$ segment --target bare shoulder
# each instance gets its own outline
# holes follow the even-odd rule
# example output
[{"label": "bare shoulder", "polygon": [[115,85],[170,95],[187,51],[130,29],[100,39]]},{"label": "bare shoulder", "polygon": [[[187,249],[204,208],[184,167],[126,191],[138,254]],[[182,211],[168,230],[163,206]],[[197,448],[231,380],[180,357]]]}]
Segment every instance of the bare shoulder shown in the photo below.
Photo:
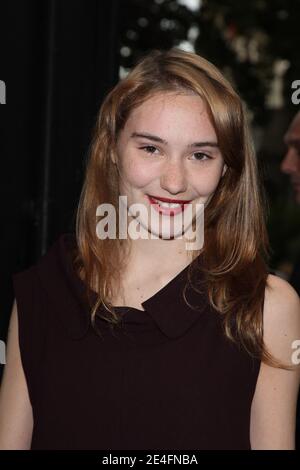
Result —
[{"label": "bare shoulder", "polygon": [[275,275],[269,275],[267,279],[263,316],[263,339],[268,352],[276,359],[288,366],[293,366],[292,370],[277,368],[263,362],[261,364],[251,408],[251,419],[250,432],[252,449],[277,450],[293,450],[295,446],[295,436],[296,408],[300,377],[300,303],[298,294],[288,282]]},{"label": "bare shoulder", "polygon": [[294,288],[285,280],[275,275],[270,274],[267,279],[267,283],[265,293],[265,297],[263,317],[264,325],[264,340],[266,344],[270,348],[270,352],[282,360],[288,360],[291,365],[290,360],[294,341],[300,340],[300,298]]},{"label": "bare shoulder", "polygon": [[0,389],[0,450],[29,449],[30,445],[33,426],[33,418],[26,380],[22,364],[18,336],[18,313],[16,301],[14,301],[12,309],[8,332],[6,362],[3,374],[3,377]]},{"label": "bare shoulder", "polygon": [[286,305],[293,309],[293,307],[297,310],[300,305],[300,299],[298,294],[294,288],[292,287],[290,283],[280,277],[275,275],[269,274],[267,278],[267,282],[265,294],[265,301],[273,307],[271,308],[276,308],[276,304],[279,304],[281,306]]}]

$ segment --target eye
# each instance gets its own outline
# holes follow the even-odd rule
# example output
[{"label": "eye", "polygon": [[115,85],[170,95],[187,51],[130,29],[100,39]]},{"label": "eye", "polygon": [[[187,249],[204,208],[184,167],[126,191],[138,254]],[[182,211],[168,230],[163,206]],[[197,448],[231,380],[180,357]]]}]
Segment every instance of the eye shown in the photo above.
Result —
[{"label": "eye", "polygon": [[195,159],[198,161],[204,161],[210,159],[212,159],[212,157],[211,157],[205,153],[201,152],[196,152],[192,155],[197,157]]},{"label": "eye", "polygon": [[141,149],[145,151],[146,153],[153,154],[157,148],[151,145],[146,145],[148,146],[138,147]]}]

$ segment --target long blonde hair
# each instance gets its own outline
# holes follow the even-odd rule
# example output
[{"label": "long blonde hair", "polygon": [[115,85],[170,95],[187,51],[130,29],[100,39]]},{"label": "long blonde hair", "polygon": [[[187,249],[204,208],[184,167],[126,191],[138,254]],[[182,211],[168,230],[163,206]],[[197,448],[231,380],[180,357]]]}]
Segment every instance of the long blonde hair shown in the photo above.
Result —
[{"label": "long blonde hair", "polygon": [[[120,273],[126,262],[126,246],[124,240],[118,238],[101,240],[96,235],[96,209],[99,204],[110,203],[115,207],[117,215],[116,220],[118,226],[118,170],[111,157],[112,153],[116,154],[116,144],[119,132],[124,126],[132,110],[156,93],[174,91],[191,92],[200,96],[206,104],[208,114],[217,136],[219,146],[227,169],[205,211],[205,247],[201,260],[201,266],[195,261],[188,266],[188,281],[196,291],[202,292],[193,281],[200,269],[204,275],[206,292],[211,306],[220,313],[225,335],[234,342],[244,347],[252,357],[259,358],[272,365],[287,368],[269,354],[263,342],[263,306],[268,273],[267,264],[270,250],[265,221],[266,202],[258,174],[256,159],[242,102],[230,84],[215,66],[196,54],[173,48],[167,51],[153,50],[140,60],[127,77],[119,82],[107,95],[100,109],[91,144],[84,182],[77,211],[76,232],[78,250],[75,265],[87,288],[87,295],[90,300],[92,323],[95,327],[95,318],[99,307],[102,303],[108,313],[106,319],[113,324],[119,324],[119,317],[111,302],[115,287],[120,282]],[[92,306],[90,295],[91,287],[98,293],[97,302]]]}]

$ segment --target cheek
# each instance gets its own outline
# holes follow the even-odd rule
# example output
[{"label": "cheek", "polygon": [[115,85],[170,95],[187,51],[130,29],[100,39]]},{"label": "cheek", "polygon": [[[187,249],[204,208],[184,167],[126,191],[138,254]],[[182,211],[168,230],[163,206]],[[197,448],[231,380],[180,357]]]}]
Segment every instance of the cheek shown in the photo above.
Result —
[{"label": "cheek", "polygon": [[197,173],[196,178],[193,174],[193,186],[196,190],[201,196],[207,196],[215,191],[219,183],[222,173],[222,167],[216,168],[207,168]]},{"label": "cheek", "polygon": [[138,188],[142,188],[148,184],[157,177],[156,172],[151,166],[144,163],[143,161],[134,159],[133,158],[127,160],[122,169],[123,171],[123,176],[126,181],[132,186]]}]

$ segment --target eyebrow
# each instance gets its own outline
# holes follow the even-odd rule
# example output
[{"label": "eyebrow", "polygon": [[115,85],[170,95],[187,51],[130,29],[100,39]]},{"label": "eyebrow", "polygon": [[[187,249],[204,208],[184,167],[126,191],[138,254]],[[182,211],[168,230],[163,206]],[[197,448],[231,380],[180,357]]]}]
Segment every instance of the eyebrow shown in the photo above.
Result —
[{"label": "eyebrow", "polygon": [[[145,138],[149,140],[167,145],[168,145],[168,142],[160,137],[146,132],[142,132],[142,133],[138,132],[134,132],[129,136],[132,138]],[[197,142],[189,143],[187,147],[204,147],[208,146],[212,147],[217,148],[219,147],[217,142],[213,141],[201,141]]]}]

